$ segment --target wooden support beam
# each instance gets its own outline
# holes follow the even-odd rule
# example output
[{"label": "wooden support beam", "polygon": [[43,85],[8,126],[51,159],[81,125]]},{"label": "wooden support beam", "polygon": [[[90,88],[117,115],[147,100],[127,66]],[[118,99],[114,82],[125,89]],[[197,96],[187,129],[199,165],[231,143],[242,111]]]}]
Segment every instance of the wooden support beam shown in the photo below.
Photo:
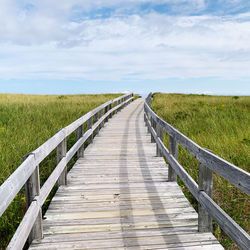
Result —
[{"label": "wooden support beam", "polygon": [[[147,128],[147,132],[150,133],[150,125],[148,124]],[[149,119],[150,121],[150,117],[149,114],[147,114]]]},{"label": "wooden support beam", "polygon": [[[57,163],[58,163],[66,156],[67,150],[67,138],[65,138],[57,147]],[[66,165],[59,178],[58,179],[58,184],[59,186],[63,185],[67,185],[67,165]]]},{"label": "wooden support beam", "polygon": [[[93,117],[91,117],[87,122],[87,130],[91,129],[93,124]],[[93,139],[93,131],[91,135],[88,139],[88,144],[92,143]]]},{"label": "wooden support beam", "polygon": [[[99,112],[97,112],[94,116],[94,124],[98,121],[99,117],[99,113],[98,115]],[[95,133],[98,134],[99,132],[99,126],[97,126],[96,130],[95,128]]]},{"label": "wooden support beam", "polygon": [[[163,128],[159,125],[161,124],[156,123],[156,131],[157,135],[162,142],[163,142]],[[158,157],[161,157],[162,156],[161,151],[157,143],[156,153]]]},{"label": "wooden support beam", "polygon": [[[104,114],[106,114],[108,112],[109,108],[109,106],[106,106],[104,110]],[[104,120],[105,124],[108,120],[108,117]]]},{"label": "wooden support beam", "polygon": [[[35,196],[39,196],[40,194],[40,181],[39,170],[39,166],[36,166],[35,170],[34,171],[27,181],[25,185],[26,206],[27,207],[27,210],[34,199]],[[32,240],[37,239],[42,239],[43,237],[42,218],[42,214],[41,207],[39,211],[39,212],[28,238],[28,244],[31,244]],[[25,160],[30,154],[23,156],[23,160]]]},{"label": "wooden support beam", "polygon": [[[169,152],[177,161],[178,157],[178,144],[175,139],[171,136],[169,136]],[[169,163],[169,181],[177,181],[177,176],[174,170]]]},{"label": "wooden support beam", "polygon": [[[76,137],[77,141],[83,136],[83,125],[82,125],[78,127],[77,132],[77,136],[76,134],[77,138]],[[82,157],[84,157],[84,146],[83,144],[77,152],[77,157],[78,159]]]},{"label": "wooden support beam", "polygon": [[[113,109],[112,108],[112,104],[109,104],[109,110]],[[112,118],[112,111],[109,116],[109,118]]]},{"label": "wooden support beam", "polygon": [[[211,198],[212,198],[213,186],[213,174],[211,170],[204,165],[200,163],[199,164],[199,177],[198,181],[199,187],[199,191],[203,191]],[[198,228],[199,232],[211,232],[212,230],[212,219],[208,212],[203,207],[199,202],[198,207]]]},{"label": "wooden support beam", "polygon": [[[150,119],[152,128],[155,130],[155,123],[152,117]],[[151,143],[154,143],[155,141],[153,136],[151,133]]]},{"label": "wooden support beam", "polygon": [[[118,105],[118,101],[115,101],[114,104],[116,107]],[[114,113],[117,114],[118,110],[116,109]]]},{"label": "wooden support beam", "polygon": [[[104,113],[104,109],[101,109],[100,112],[100,119],[102,117]],[[101,122],[100,127],[99,125],[99,130],[104,126],[104,122],[105,121]]]}]

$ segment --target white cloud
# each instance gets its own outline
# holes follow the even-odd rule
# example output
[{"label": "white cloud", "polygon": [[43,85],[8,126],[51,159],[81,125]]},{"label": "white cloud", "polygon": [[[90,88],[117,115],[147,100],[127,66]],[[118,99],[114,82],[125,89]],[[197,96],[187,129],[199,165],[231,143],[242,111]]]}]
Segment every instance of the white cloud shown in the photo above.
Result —
[{"label": "white cloud", "polygon": [[[54,79],[80,79],[117,81],[123,79],[163,79],[171,77],[207,77],[211,76],[224,77],[250,77],[249,69],[250,65],[250,23],[249,14],[221,17],[208,15],[198,16],[171,16],[152,12],[144,15],[112,16],[105,19],[87,19],[78,23],[69,21],[71,7],[76,4],[83,4],[81,0],[69,1],[63,0],[58,5],[58,1],[46,0],[40,1],[36,0],[32,1],[36,7],[31,11],[19,5],[13,0],[4,1],[0,0],[0,79],[18,78],[29,79],[49,78]],[[85,0],[85,8],[90,9],[105,6],[114,6],[117,2],[121,3],[125,1],[89,1]],[[190,0],[190,4],[196,4],[197,8],[204,8],[204,1]],[[31,1],[22,1],[23,6]]]}]

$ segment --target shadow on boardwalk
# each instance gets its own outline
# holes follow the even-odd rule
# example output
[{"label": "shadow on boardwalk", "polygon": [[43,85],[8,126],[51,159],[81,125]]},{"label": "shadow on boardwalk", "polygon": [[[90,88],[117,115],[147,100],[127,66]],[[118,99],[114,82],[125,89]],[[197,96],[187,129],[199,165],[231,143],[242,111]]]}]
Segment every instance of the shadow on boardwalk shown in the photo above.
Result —
[{"label": "shadow on boardwalk", "polygon": [[[170,242],[166,238],[166,234],[164,234],[164,227],[162,227],[162,221],[166,220],[167,221],[171,220],[167,214],[159,214],[161,215],[155,213],[155,206],[157,203],[157,209],[165,209],[164,205],[161,200],[160,196],[157,195],[152,197],[148,194],[151,193],[158,194],[158,190],[154,183],[149,167],[147,163],[146,156],[143,145],[141,142],[142,141],[140,117],[143,111],[142,104],[139,104],[129,116],[126,122],[125,128],[123,132],[123,137],[121,145],[120,160],[120,179],[128,179],[129,177],[127,166],[127,164],[129,157],[128,153],[129,139],[128,135],[129,131],[130,121],[133,116],[136,116],[135,123],[135,133],[136,144],[135,155],[141,159],[138,161],[140,170],[142,175],[142,181],[145,185],[150,203],[151,208],[154,213],[155,220],[158,224],[158,227],[154,228],[146,228],[142,230],[149,230],[151,231],[157,229],[164,240],[166,244]],[[135,246],[140,246],[140,242],[138,242],[136,232],[136,224],[133,213],[133,204],[131,196],[132,191],[130,188],[128,180],[127,187],[124,188],[124,182],[120,180],[120,193],[124,193],[125,190],[128,197],[126,201],[126,205],[127,209],[123,209],[123,205],[120,204],[120,218],[121,228],[124,245],[124,247]],[[177,245],[181,246],[180,241],[177,235],[172,234],[171,236],[175,238],[175,243],[180,243]],[[151,180],[150,187],[147,183],[146,179]],[[131,233],[133,233],[133,237],[131,237]],[[171,225],[168,227],[171,228]]]}]

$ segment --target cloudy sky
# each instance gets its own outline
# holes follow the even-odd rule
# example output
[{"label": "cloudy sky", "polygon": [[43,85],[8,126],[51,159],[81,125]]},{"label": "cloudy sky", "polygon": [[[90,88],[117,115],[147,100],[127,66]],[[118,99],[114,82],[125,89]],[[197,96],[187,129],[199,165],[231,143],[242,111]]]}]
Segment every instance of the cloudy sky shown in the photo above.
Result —
[{"label": "cloudy sky", "polygon": [[134,91],[143,94],[152,91],[194,93],[250,95],[250,0],[110,0],[0,0],[0,92],[48,94],[58,93],[80,93]]}]

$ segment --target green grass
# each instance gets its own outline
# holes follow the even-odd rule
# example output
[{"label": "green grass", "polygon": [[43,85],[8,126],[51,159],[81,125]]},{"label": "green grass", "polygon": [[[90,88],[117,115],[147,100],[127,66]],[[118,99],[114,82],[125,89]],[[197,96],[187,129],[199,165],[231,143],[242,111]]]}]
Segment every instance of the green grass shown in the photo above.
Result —
[{"label": "green grass", "polygon": [[[217,96],[195,95],[171,94],[156,93],[153,98],[152,109],[161,117],[195,142],[203,147],[211,150],[216,154],[239,167],[249,172],[250,168],[250,110],[250,96]],[[233,219],[249,233],[250,229],[249,224],[249,200],[248,196],[214,173],[214,199],[218,205],[222,207]],[[179,145],[179,161],[185,168],[190,175],[197,181],[198,177],[198,161]],[[232,242],[220,229],[218,225],[214,224],[214,233],[226,249],[235,249],[236,247]],[[184,190],[186,195],[197,210],[197,202],[188,191],[179,179],[179,182]],[[168,138],[165,134],[163,143],[168,144]]]},{"label": "green grass", "polygon": [[[60,129],[71,123],[78,118],[96,107],[109,100],[119,96],[119,94],[87,95],[72,95],[50,96],[28,95],[20,95],[0,94],[0,185],[7,179],[22,162],[22,157],[29,152],[33,151],[53,135]],[[24,192],[22,189],[0,219],[0,249],[4,249],[15,231],[25,212],[25,201]],[[40,166],[41,186],[53,170],[56,165],[56,154],[54,150],[41,164]],[[68,137],[68,148],[72,146],[75,141],[75,134]],[[44,205],[43,210],[45,210],[55,190],[54,189]],[[68,165],[72,166],[74,160]]]}]

